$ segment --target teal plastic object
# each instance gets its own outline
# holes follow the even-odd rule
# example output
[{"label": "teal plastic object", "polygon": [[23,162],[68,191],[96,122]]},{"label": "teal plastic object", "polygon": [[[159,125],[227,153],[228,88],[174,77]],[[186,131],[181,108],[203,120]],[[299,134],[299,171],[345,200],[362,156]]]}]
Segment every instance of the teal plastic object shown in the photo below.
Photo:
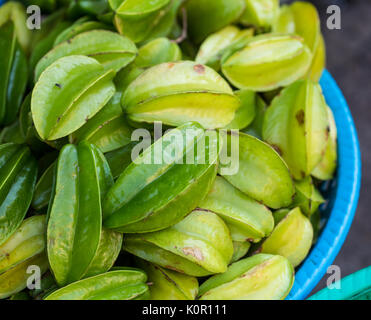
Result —
[{"label": "teal plastic object", "polygon": [[310,297],[308,300],[371,300],[371,266],[350,275],[340,280],[340,289],[331,289],[327,288],[323,289]]},{"label": "teal plastic object", "polygon": [[292,300],[300,300],[306,298],[325,274],[327,269],[333,262],[341,248],[349,231],[357,207],[361,182],[361,160],[360,149],[355,126],[347,103],[340,89],[328,71],[324,71],[323,75],[320,82],[326,101],[333,111],[338,131],[338,166],[336,178],[326,185],[324,187],[322,191],[326,199],[329,199],[325,206],[321,206],[321,212],[327,221],[316,243],[305,260],[297,271],[293,287],[287,299]]}]

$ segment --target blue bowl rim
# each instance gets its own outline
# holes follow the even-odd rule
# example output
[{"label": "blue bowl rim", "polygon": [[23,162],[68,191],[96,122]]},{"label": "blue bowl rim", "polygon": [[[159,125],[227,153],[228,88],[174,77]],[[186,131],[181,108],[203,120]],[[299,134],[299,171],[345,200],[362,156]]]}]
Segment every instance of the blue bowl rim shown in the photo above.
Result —
[{"label": "blue bowl rim", "polygon": [[[333,112],[338,130],[338,141],[339,159],[337,193],[335,201],[328,220],[317,242],[295,275],[295,281],[293,287],[286,300],[298,300],[306,298],[325,274],[328,267],[332,264],[340,250],[345,240],[351,226],[358,203],[361,181],[361,157],[359,143],[353,119],[346,101],[339,87],[329,72],[325,70],[320,81],[321,86],[326,100]],[[5,1],[0,0],[0,7]]]},{"label": "blue bowl rim", "polygon": [[351,226],[357,206],[359,197],[361,181],[361,154],[355,125],[348,105],[339,87],[329,72],[325,69],[320,82],[326,101],[333,112],[338,131],[338,164],[336,194],[328,220],[316,243],[307,257],[296,273],[294,285],[287,298],[289,300],[298,300],[305,299],[311,292],[325,274],[328,267],[332,264],[340,250],[345,240]]}]

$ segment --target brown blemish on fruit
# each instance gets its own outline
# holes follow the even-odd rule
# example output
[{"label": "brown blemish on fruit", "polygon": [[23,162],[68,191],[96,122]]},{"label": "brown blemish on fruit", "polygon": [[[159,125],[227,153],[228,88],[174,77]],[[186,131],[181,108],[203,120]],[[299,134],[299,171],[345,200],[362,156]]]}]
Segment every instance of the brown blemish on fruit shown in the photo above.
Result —
[{"label": "brown blemish on fruit", "polygon": [[326,140],[330,139],[329,138],[330,132],[330,128],[328,125],[326,128]]},{"label": "brown blemish on fruit", "polygon": [[204,209],[204,208],[197,207],[194,211],[201,211],[211,213],[216,214],[216,213],[208,209]]},{"label": "brown blemish on fruit", "polygon": [[168,265],[167,265],[163,267],[167,269],[169,269],[180,273],[184,273],[182,271],[172,266]]},{"label": "brown blemish on fruit", "polygon": [[197,73],[202,74],[205,72],[205,67],[203,65],[199,64],[195,65],[193,68]]},{"label": "brown blemish on fruit", "polygon": [[270,261],[268,259],[260,264],[256,265],[251,269],[240,276],[239,278],[244,278],[249,276],[250,274],[251,276],[251,272],[250,270],[254,270],[252,272],[257,275],[258,278],[260,278],[264,277],[264,271],[265,267],[269,265],[270,263]]},{"label": "brown blemish on fruit", "polygon": [[299,124],[299,125],[303,125],[304,124],[304,120],[305,116],[304,110],[299,110],[296,114],[296,118]]},{"label": "brown blemish on fruit", "polygon": [[251,254],[254,255],[258,254],[262,252],[262,247],[260,247]]},{"label": "brown blemish on fruit", "polygon": [[173,68],[175,64],[176,63],[168,63],[168,65],[169,69]]},{"label": "brown blemish on fruit", "polygon": [[185,255],[190,255],[197,259],[198,260],[203,260],[204,258],[200,249],[196,248],[188,247],[184,247],[182,250]]},{"label": "brown blemish on fruit", "polygon": [[239,136],[239,134],[238,130],[233,129],[231,130],[226,131],[226,134],[230,136]]},{"label": "brown blemish on fruit", "polygon": [[271,145],[274,150],[281,156],[283,155],[283,153],[280,147],[276,145],[273,144]]},{"label": "brown blemish on fruit", "polygon": [[304,39],[301,37],[296,35],[292,35],[290,38],[295,40],[299,40],[301,41]]}]

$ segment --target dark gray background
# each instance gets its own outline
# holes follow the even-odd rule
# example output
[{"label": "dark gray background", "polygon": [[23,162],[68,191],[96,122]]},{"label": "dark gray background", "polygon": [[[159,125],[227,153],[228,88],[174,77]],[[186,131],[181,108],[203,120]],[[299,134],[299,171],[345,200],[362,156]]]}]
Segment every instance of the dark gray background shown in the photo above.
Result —
[{"label": "dark gray background", "polygon": [[[371,186],[371,172],[370,168],[371,158],[371,39],[371,0],[352,0],[348,1],[324,0],[313,0],[321,15],[322,26],[327,48],[327,67],[340,86],[349,104],[357,128],[361,146],[362,158],[362,186],[359,204],[352,227],[346,241],[334,263],[341,268],[342,277],[371,265],[371,194],[367,195]],[[326,20],[328,16],[325,11],[330,4],[338,4],[342,10],[342,30],[328,30],[326,26]],[[326,275],[315,289],[313,293],[326,286]]]}]

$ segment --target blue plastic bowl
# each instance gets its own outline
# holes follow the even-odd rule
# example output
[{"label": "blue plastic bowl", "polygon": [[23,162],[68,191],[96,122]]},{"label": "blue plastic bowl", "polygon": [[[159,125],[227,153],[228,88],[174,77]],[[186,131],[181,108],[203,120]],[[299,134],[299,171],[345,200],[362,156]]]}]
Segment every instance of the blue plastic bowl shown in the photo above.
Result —
[{"label": "blue plastic bowl", "polygon": [[[351,114],[345,99],[340,89],[328,71],[325,71],[320,82],[326,100],[333,112],[338,130],[338,150],[339,164],[336,178],[332,183],[327,193],[326,197],[329,201],[322,211],[325,218],[327,218],[327,222],[320,235],[317,242],[306,259],[297,271],[294,285],[287,299],[292,300],[305,299],[310,293],[324,275],[328,267],[332,264],[343,244],[350,228],[356,209],[359,196],[361,177],[361,161],[359,144],[355,127]],[[4,0],[0,0],[0,5],[4,3]]]},{"label": "blue plastic bowl", "polygon": [[308,256],[298,270],[293,287],[287,299],[292,300],[305,299],[318,283],[325,274],[328,267],[332,264],[343,244],[350,228],[357,207],[361,181],[361,160],[359,144],[355,127],[348,105],[340,89],[328,71],[325,71],[320,81],[321,86],[327,103],[333,111],[338,131],[338,168],[336,178],[332,181],[326,196],[329,200],[326,206],[322,207],[322,212],[327,221],[317,241]]}]

